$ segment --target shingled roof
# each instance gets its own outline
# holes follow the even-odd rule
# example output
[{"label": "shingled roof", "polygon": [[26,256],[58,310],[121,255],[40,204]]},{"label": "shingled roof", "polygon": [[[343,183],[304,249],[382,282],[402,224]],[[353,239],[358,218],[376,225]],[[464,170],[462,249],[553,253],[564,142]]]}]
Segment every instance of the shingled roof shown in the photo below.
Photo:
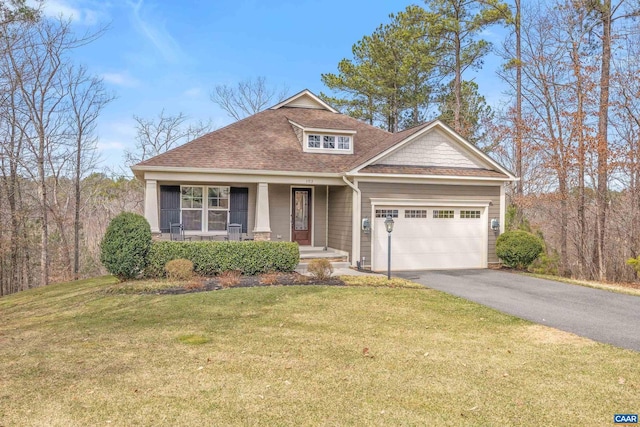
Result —
[{"label": "shingled roof", "polygon": [[[174,149],[139,163],[133,167],[134,171],[153,169],[207,169],[312,173],[345,173],[365,164],[375,157],[431,125],[432,121],[394,134],[339,113],[310,92],[305,90],[273,107],[200,137]],[[353,134],[353,154],[310,152],[305,152],[296,132],[297,125],[310,129],[345,131]],[[367,173],[458,175],[485,177],[508,177],[500,172],[486,170],[464,171],[451,168],[398,167],[370,165],[360,171]]]},{"label": "shingled roof", "polygon": [[[142,162],[135,166],[179,167],[217,169],[234,169],[338,173],[347,171],[362,163],[370,157],[372,152],[377,153],[391,146],[390,133],[345,115],[319,109],[313,109],[280,107],[282,108],[266,110],[200,137],[179,147]],[[353,155],[313,153],[304,152],[289,120],[310,127],[341,130],[355,130]]]}]

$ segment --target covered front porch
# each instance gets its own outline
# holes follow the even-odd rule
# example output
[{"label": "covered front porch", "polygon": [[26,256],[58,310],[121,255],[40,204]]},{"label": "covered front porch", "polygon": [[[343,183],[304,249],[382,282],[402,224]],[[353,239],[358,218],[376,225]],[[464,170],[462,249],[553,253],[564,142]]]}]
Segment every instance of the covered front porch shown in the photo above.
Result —
[{"label": "covered front porch", "polygon": [[335,249],[349,257],[351,246],[352,204],[352,190],[340,180],[334,180],[333,185],[309,183],[248,182],[228,181],[204,182],[147,179],[145,191],[145,215],[151,226],[152,232],[162,239],[171,239],[170,229],[172,224],[181,224],[186,238],[193,241],[204,240],[225,240],[230,224],[241,224],[241,239],[283,241],[297,242],[302,247],[309,247]]}]

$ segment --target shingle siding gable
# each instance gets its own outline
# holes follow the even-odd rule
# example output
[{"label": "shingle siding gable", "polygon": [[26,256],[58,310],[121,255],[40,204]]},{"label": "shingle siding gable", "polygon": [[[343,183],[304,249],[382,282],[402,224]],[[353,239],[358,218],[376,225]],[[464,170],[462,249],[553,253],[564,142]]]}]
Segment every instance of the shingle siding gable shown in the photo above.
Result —
[{"label": "shingle siding gable", "polygon": [[436,129],[425,134],[410,142],[403,147],[387,156],[375,162],[374,164],[383,165],[426,166],[465,168],[486,168],[470,155],[457,148],[451,140],[443,133]]}]

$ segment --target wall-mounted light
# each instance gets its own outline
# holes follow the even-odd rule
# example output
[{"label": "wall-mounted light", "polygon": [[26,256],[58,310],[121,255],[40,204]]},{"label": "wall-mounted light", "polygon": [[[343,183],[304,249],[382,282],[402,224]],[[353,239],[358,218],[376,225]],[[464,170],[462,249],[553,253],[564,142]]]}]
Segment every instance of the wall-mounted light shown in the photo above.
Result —
[{"label": "wall-mounted light", "polygon": [[370,225],[370,221],[368,217],[364,217],[362,220],[362,230],[365,234],[369,234],[371,229]]},{"label": "wall-mounted light", "polygon": [[500,226],[499,221],[497,218],[492,218],[491,221],[490,225],[492,230],[495,232],[499,231]]}]

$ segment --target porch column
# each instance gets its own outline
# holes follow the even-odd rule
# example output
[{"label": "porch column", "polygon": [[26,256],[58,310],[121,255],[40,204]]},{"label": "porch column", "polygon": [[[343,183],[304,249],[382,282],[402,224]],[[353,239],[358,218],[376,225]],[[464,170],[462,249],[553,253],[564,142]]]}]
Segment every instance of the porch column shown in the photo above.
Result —
[{"label": "porch column", "polygon": [[158,217],[158,195],[157,180],[146,180],[145,193],[145,204],[144,213],[145,217],[149,223],[151,228],[151,233],[160,233]]},{"label": "porch column", "polygon": [[269,206],[268,183],[260,182],[257,186],[255,221],[255,226],[253,231],[254,239],[257,240],[271,240],[271,232],[270,223]]}]

